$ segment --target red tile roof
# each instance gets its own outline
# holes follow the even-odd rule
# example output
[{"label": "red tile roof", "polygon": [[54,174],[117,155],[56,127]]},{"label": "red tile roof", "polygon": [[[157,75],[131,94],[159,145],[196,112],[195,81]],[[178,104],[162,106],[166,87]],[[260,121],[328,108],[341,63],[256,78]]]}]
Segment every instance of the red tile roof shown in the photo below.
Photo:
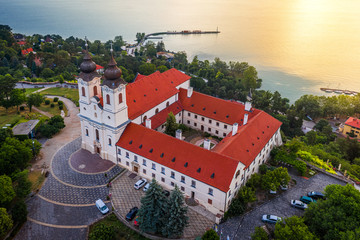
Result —
[{"label": "red tile roof", "polygon": [[139,73],[138,72],[134,80],[135,81],[137,81],[147,76],[145,75],[143,75]]},{"label": "red tile roof", "polygon": [[[134,123],[129,123],[116,145],[134,153],[149,159],[197,180],[205,183],[224,192],[227,192],[238,165],[238,161],[194,145],[167,135]],[[212,173],[214,177],[212,178]]]},{"label": "red tile roof", "polygon": [[207,95],[194,91],[190,98],[187,97],[187,89],[180,88],[179,99],[182,104],[184,109],[193,113],[203,116],[225,123],[232,125],[236,122],[240,125],[242,125],[244,114],[247,113],[249,114],[248,119],[250,119],[254,116],[260,112],[256,109],[252,109],[252,112],[245,112],[245,106],[242,104],[235,101],[228,101]]},{"label": "red tile roof", "polygon": [[350,117],[349,117],[345,123],[346,125],[360,129],[360,120],[356,118]]},{"label": "red tile roof", "polygon": [[160,126],[164,123],[165,123],[169,113],[171,112],[175,115],[179,113],[179,112],[183,110],[181,103],[178,101],[177,101],[161,111],[149,119],[151,119],[151,128],[154,129],[158,128]]},{"label": "red tile roof", "polygon": [[175,69],[171,69],[163,73],[157,72],[150,75],[144,77],[126,86],[126,96],[128,108],[128,115],[130,119],[134,119],[159,104],[178,93],[176,86],[192,78]]},{"label": "red tile roof", "polygon": [[26,41],[20,41],[16,43],[19,44],[21,46],[26,44]]},{"label": "red tile roof", "polygon": [[104,67],[100,65],[96,64],[96,70],[103,69],[104,69]]},{"label": "red tile roof", "polygon": [[22,54],[22,55],[26,55],[30,53],[31,52],[33,52],[33,49],[31,48],[27,48],[29,49],[21,50]]},{"label": "red tile roof", "polygon": [[246,125],[239,126],[237,134],[236,133],[233,137],[231,132],[217,145],[211,150],[223,155],[236,159],[243,163],[247,168],[254,160],[271,138],[276,132],[280,127],[282,123],[268,114],[260,110],[257,115],[249,119]]}]

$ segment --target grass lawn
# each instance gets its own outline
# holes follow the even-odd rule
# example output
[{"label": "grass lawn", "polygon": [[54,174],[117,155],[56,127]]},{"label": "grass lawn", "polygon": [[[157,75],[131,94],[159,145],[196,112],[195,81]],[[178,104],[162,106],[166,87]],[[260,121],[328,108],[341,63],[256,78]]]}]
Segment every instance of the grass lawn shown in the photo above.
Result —
[{"label": "grass lawn", "polygon": [[40,92],[43,95],[51,95],[62,96],[71,100],[77,105],[78,105],[79,98],[79,94],[78,89],[64,88],[50,88]]},{"label": "grass lawn", "polygon": [[43,89],[41,88],[26,88],[25,90],[25,94],[28,95],[40,89]]},{"label": "grass lawn", "polygon": [[33,191],[37,191],[35,190],[40,189],[45,179],[45,177],[42,173],[41,175],[41,171],[31,171],[33,172],[29,172],[28,177],[29,180],[32,184],[31,190]]},{"label": "grass lawn", "polygon": [[22,122],[25,122],[29,120],[35,119],[39,119],[42,117],[48,118],[45,116],[43,116],[39,113],[35,111],[31,112],[30,113],[27,107],[25,107],[25,110],[19,112],[19,114],[18,115],[16,107],[9,108],[7,112],[6,112],[5,108],[1,107],[0,108],[0,127],[2,127],[6,124],[14,124]]},{"label": "grass lawn", "polygon": [[144,237],[136,232],[129,228],[118,220],[114,213],[111,213],[110,215],[90,226],[89,235],[90,235],[95,226],[101,223],[102,223],[108,226],[112,226],[115,230],[116,234],[116,238],[115,239],[137,240],[144,240],[148,238]]},{"label": "grass lawn", "polygon": [[[38,107],[37,108],[43,111],[48,112],[54,116],[56,115],[60,115],[61,114],[61,110],[59,109],[58,104],[57,102],[53,102],[53,99],[49,98],[46,98],[46,100],[50,100],[50,104],[48,105],[45,104],[45,102],[43,103]],[[66,116],[67,112],[67,109],[64,105],[63,111],[64,110]],[[56,106],[52,108],[51,105],[51,103],[54,103],[55,105]]]}]

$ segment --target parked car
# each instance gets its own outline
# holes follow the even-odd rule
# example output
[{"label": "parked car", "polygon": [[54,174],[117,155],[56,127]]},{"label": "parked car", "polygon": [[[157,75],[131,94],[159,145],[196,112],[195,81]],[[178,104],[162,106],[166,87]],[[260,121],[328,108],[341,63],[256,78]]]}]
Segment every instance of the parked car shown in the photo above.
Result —
[{"label": "parked car", "polygon": [[278,192],[275,190],[269,190],[269,193],[272,194],[276,194]]},{"label": "parked car", "polygon": [[133,207],[127,214],[126,216],[126,220],[131,221],[136,215],[138,211],[138,208],[137,207]]},{"label": "parked car", "polygon": [[139,189],[147,183],[148,182],[144,179],[141,179],[139,180],[135,183],[134,188],[138,190]]},{"label": "parked car", "polygon": [[144,186],[143,191],[146,192],[150,186],[150,183],[148,183]]},{"label": "parked car", "polygon": [[163,190],[164,195],[167,197],[171,194],[170,193],[168,190]]},{"label": "parked car", "polygon": [[139,216],[136,216],[134,222],[133,221],[134,225],[134,226],[138,227],[139,226],[138,217]]},{"label": "parked car", "polygon": [[305,210],[307,208],[308,208],[307,204],[304,203],[298,200],[291,200],[291,206],[293,206],[293,207]]},{"label": "parked car", "polygon": [[301,201],[307,204],[314,202],[314,203],[318,202],[310,197],[306,196],[301,196],[300,198],[300,202]]},{"label": "parked car", "polygon": [[100,211],[102,214],[105,214],[109,212],[109,210],[107,206],[105,204],[101,199],[98,199],[96,202],[96,206]]},{"label": "parked car", "polygon": [[319,192],[312,191],[307,194],[308,196],[308,197],[314,198],[312,199],[325,199],[325,195],[323,193]]},{"label": "parked car", "polygon": [[280,217],[278,217],[274,215],[264,215],[262,217],[262,221],[264,222],[271,223],[275,224],[278,221],[282,221],[282,218]]}]

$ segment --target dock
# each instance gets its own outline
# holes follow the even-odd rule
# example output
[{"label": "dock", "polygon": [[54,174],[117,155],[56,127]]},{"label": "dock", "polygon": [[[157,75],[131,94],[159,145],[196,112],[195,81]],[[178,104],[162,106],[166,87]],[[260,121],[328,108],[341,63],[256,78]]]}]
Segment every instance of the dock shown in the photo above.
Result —
[{"label": "dock", "polygon": [[194,35],[207,34],[219,34],[220,32],[217,28],[216,31],[210,31],[194,30],[190,30],[174,31],[158,32],[152,33],[145,35],[144,39],[142,40],[144,41],[148,39],[162,39],[162,37],[157,37],[160,35],[189,35],[196,34]]},{"label": "dock", "polygon": [[321,91],[325,91],[327,93],[345,94],[348,95],[356,95],[360,92],[348,90],[337,89],[331,88],[320,88]]}]

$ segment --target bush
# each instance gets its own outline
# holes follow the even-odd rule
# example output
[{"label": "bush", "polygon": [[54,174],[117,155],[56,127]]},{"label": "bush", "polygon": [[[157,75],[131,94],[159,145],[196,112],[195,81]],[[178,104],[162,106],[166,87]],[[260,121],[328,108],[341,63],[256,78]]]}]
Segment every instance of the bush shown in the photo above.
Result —
[{"label": "bush", "polygon": [[268,169],[266,165],[264,164],[263,164],[259,166],[259,171],[261,175],[262,173],[262,175],[266,173]]},{"label": "bush", "polygon": [[58,102],[59,98],[57,97],[56,96],[53,100],[53,102]]},{"label": "bush", "polygon": [[96,240],[100,239],[105,240],[110,240],[115,239],[115,229],[111,226],[106,226],[105,224],[101,223],[97,225],[96,225],[93,230],[90,234],[89,236],[89,240]]},{"label": "bush", "polygon": [[12,209],[12,211],[11,212],[13,221],[17,223],[24,223],[27,219],[27,213],[28,215],[27,207],[24,201],[25,200],[20,200],[22,201],[17,202]]},{"label": "bush", "polygon": [[59,110],[63,110],[63,105],[59,105]]},{"label": "bush", "polygon": [[25,107],[24,106],[20,106],[20,111],[24,111],[25,109]]},{"label": "bush", "polygon": [[49,105],[50,104],[50,100],[45,100],[45,105]]},{"label": "bush", "polygon": [[50,107],[53,108],[55,107],[54,103],[51,103]]},{"label": "bush", "polygon": [[63,101],[58,101],[58,105],[61,106],[63,106]]},{"label": "bush", "polygon": [[256,227],[254,232],[251,236],[251,239],[254,240],[268,240],[269,238],[267,232],[261,227]]},{"label": "bush", "polygon": [[210,229],[209,230],[205,232],[205,234],[200,238],[203,240],[220,240],[220,239],[219,235],[214,231],[216,230]]}]

